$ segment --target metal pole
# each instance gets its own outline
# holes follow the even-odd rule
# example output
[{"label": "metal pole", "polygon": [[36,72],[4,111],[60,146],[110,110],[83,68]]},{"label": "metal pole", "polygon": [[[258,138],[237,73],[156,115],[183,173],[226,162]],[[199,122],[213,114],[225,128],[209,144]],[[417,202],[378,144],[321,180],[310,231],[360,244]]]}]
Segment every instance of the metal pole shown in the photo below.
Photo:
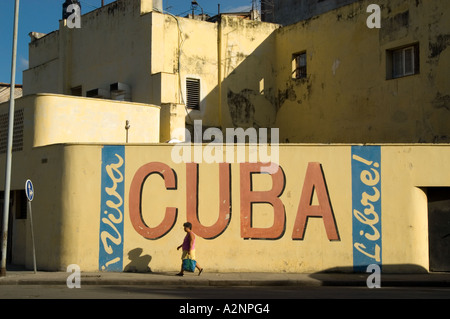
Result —
[{"label": "metal pole", "polygon": [[129,120],[126,120],[126,126],[125,124],[126,134],[126,143],[128,143],[128,131],[130,127]]},{"label": "metal pole", "polygon": [[34,273],[38,272],[37,271],[36,261],[35,244],[33,226],[32,209],[31,202],[32,201],[28,200],[28,207],[30,218],[31,232],[33,252],[33,257]]},{"label": "metal pole", "polygon": [[8,140],[7,142],[5,182],[4,198],[3,219],[2,248],[2,256],[1,261],[0,276],[6,276],[6,271],[7,245],[8,233],[9,212],[10,196],[11,166],[12,156],[13,127],[14,123],[15,81],[16,66],[17,44],[18,23],[19,13],[19,0],[15,0],[14,26],[13,35],[12,61],[11,72],[9,115]]}]

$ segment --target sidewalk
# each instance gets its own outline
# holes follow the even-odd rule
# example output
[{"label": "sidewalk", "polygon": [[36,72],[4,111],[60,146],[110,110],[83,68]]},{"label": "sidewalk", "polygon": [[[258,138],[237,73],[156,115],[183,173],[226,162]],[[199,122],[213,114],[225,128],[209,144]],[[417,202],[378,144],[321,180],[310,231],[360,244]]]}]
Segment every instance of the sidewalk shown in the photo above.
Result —
[{"label": "sidewalk", "polygon": [[[281,273],[208,273],[206,269],[199,277],[196,273],[187,273],[182,277],[175,276],[176,272],[126,273],[103,272],[81,273],[80,285],[156,285],[163,286],[167,285],[178,286],[363,286],[367,286],[367,279],[370,274],[328,273],[303,274]],[[73,273],[65,272],[51,272],[23,270],[8,270],[5,277],[0,277],[0,290],[2,285],[66,285],[68,277]],[[450,273],[432,273],[430,274],[381,274],[381,287],[450,287]]]}]

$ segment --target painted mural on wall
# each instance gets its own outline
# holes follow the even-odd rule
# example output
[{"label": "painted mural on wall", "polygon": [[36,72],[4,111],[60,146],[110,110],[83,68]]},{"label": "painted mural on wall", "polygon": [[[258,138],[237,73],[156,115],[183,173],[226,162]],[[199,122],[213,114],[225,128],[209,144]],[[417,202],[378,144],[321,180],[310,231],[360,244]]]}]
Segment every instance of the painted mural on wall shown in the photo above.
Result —
[{"label": "painted mural on wall", "polygon": [[125,174],[125,146],[104,146],[102,150],[101,189],[100,223],[99,238],[99,270],[106,271],[122,271],[123,267],[124,222]]},{"label": "painted mural on wall", "polygon": [[381,232],[381,154],[379,146],[352,146],[352,196],[353,218],[352,228],[353,240],[353,262],[355,271],[365,271],[369,265],[374,264],[381,266],[381,251],[382,247]]},{"label": "painted mural on wall", "polygon": [[[273,165],[257,162],[252,163],[246,162],[237,164],[239,169],[232,174],[230,163],[218,163],[218,179],[212,183],[218,183],[219,203],[211,212],[218,214],[216,221],[208,226],[202,224],[199,219],[199,171],[203,168],[197,163],[185,163],[186,202],[185,211],[187,216],[179,216],[179,207],[166,207],[162,220],[157,226],[150,226],[143,220],[143,187],[152,174],[163,181],[161,192],[179,189],[178,172],[180,165],[175,169],[166,163],[156,161],[147,163],[138,168],[131,179],[128,202],[129,218],[134,230],[142,237],[149,240],[157,240],[168,234],[174,227],[178,218],[191,222],[197,234],[206,240],[215,240],[227,230],[232,216],[240,219],[240,238],[245,239],[260,239],[277,240],[287,235],[293,240],[304,240],[309,218],[321,218],[328,241],[339,242],[341,238],[326,180],[326,172],[320,162],[308,162],[305,168],[304,178],[300,183],[301,191],[292,229],[286,229],[286,207],[281,196],[285,190],[287,177],[281,165],[277,164],[278,169],[273,170]],[[352,210],[348,212],[352,217],[353,261],[354,270],[365,272],[368,265],[375,264],[381,265],[381,162],[380,147],[372,146],[353,146],[351,152]],[[122,271],[123,267],[124,218],[125,178],[125,146],[105,146],[102,151],[102,189],[101,196],[99,269],[107,271]],[[252,222],[256,204],[270,205],[273,216],[273,225],[265,227],[255,227]],[[272,188],[264,190],[255,190],[253,183],[255,174],[269,174]],[[239,179],[239,211],[232,214],[232,179]],[[317,201],[312,202],[313,195]]]},{"label": "painted mural on wall", "polygon": [[[272,170],[273,167],[264,163],[240,163],[239,169],[240,187],[240,236],[244,239],[277,239],[282,238],[286,230],[286,218],[285,207],[280,197],[285,187],[286,177],[281,166],[277,170]],[[302,192],[291,237],[295,240],[302,240],[304,236],[308,217],[322,217],[329,241],[339,240],[338,231],[325,182],[324,174],[320,163],[309,163],[307,169]],[[163,237],[174,227],[177,219],[177,207],[167,207],[163,221],[155,227],[148,226],[142,219],[142,189],[147,178],[153,174],[159,174],[164,181],[166,189],[177,189],[176,180],[177,182],[176,171],[166,164],[159,162],[150,162],[138,169],[131,183],[129,197],[129,211],[131,223],[136,231],[145,238],[154,240]],[[206,239],[214,239],[225,231],[230,221],[231,208],[230,201],[231,196],[230,169],[230,163],[219,163],[219,186],[220,192],[219,203],[219,215],[216,223],[210,226],[203,226],[198,218],[198,163],[186,163],[186,205],[187,221],[191,222],[197,234]],[[253,206],[259,202],[273,206],[273,225],[267,228],[259,228],[252,225]],[[252,178],[253,174],[269,174],[272,179],[272,189],[264,191],[254,191],[252,185]],[[311,199],[315,190],[319,201],[318,205],[311,205]]]}]

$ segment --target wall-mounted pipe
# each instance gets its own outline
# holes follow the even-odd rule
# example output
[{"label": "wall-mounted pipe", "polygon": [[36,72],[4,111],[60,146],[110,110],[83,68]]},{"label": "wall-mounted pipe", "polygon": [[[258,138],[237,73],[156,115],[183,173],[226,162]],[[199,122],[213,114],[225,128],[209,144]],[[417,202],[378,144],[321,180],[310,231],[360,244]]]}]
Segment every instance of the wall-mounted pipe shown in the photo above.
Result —
[{"label": "wall-mounted pipe", "polygon": [[218,72],[218,111],[219,127],[222,128],[222,25],[220,11],[220,5],[219,3],[218,8],[219,13],[218,16],[217,37],[217,56],[218,62],[217,60]]}]

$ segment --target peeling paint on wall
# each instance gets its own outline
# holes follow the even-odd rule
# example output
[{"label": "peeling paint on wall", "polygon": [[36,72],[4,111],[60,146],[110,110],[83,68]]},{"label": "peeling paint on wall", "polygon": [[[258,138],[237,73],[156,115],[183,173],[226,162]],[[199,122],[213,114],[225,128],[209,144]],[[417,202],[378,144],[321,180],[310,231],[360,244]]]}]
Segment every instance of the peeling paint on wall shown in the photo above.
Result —
[{"label": "peeling paint on wall", "polygon": [[442,52],[450,45],[450,34],[439,34],[436,38],[434,42],[430,42],[429,45],[430,55],[429,53],[429,58],[434,58],[439,57]]},{"label": "peeling paint on wall", "polygon": [[271,127],[274,122],[278,108],[276,98],[271,94],[271,90],[266,90],[262,93],[251,89],[245,89],[237,93],[234,92],[228,88],[227,97],[227,102],[230,116],[234,127],[242,127],[246,128],[251,127],[257,128],[266,127]]},{"label": "peeling paint on wall", "polygon": [[382,27],[380,30],[380,40],[383,40],[387,42],[406,36],[408,33],[408,29],[410,17],[409,10],[395,15],[395,16],[389,18],[383,19],[381,23]]},{"label": "peeling paint on wall", "polygon": [[253,122],[255,111],[255,107],[249,100],[249,94],[252,94],[251,90],[242,90],[240,93],[235,93],[228,89],[227,100],[229,109],[233,124],[235,127],[238,126],[249,127],[253,126]]},{"label": "peeling paint on wall", "polygon": [[[284,103],[287,100],[291,101],[295,101],[297,98],[296,91],[294,90],[293,83],[288,83],[290,84],[287,84],[285,89],[283,90],[279,90],[278,93],[278,104],[280,108]],[[305,80],[298,80],[303,82]]]},{"label": "peeling paint on wall", "polygon": [[440,109],[443,108],[447,110],[448,111],[450,111],[450,95],[442,95],[439,91],[432,103],[434,108]]}]

